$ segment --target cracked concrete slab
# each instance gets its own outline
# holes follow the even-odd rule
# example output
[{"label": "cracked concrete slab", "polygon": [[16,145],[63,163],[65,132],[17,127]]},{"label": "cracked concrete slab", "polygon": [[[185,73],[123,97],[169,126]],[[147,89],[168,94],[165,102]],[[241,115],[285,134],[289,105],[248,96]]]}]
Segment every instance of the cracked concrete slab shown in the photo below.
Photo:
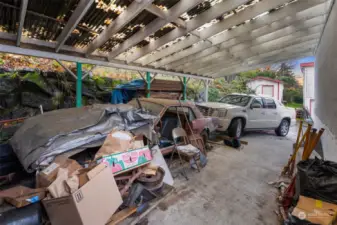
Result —
[{"label": "cracked concrete slab", "polygon": [[266,225],[273,225],[278,224],[277,217],[273,211],[277,209],[276,196],[277,190],[268,184],[268,182],[277,180],[278,177],[291,152],[292,145],[296,136],[296,129],[294,126],[287,137],[276,137],[273,131],[263,132],[250,132],[242,138],[250,143],[241,152],[228,147],[216,146],[208,155],[208,165],[199,173],[188,168],[189,181],[186,181],[182,176],[178,176],[175,180],[176,191],[164,201],[153,211],[148,216],[149,225],[155,225],[159,224],[164,225],[174,224],[185,225],[202,225],[206,224],[211,225],[237,224]]}]

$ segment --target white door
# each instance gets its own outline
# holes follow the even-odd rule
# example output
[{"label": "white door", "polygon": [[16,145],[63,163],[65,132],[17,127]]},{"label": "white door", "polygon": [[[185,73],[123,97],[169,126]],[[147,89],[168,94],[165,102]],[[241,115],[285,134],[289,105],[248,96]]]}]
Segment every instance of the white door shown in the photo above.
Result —
[{"label": "white door", "polygon": [[[253,129],[264,128],[263,125],[264,121],[264,117],[266,113],[265,110],[266,110],[263,105],[263,101],[262,98],[258,97],[256,98],[254,98],[250,106],[247,110],[247,121],[246,128],[249,129]],[[254,108],[250,107],[254,104],[255,105],[260,105],[260,108]]]},{"label": "white door", "polygon": [[265,114],[264,127],[267,128],[274,128],[278,127],[280,122],[277,107],[275,102],[274,99],[270,98],[263,98],[265,109]]},{"label": "white door", "polygon": [[274,97],[274,86],[272,85],[263,85],[262,88],[262,94],[266,96]]}]

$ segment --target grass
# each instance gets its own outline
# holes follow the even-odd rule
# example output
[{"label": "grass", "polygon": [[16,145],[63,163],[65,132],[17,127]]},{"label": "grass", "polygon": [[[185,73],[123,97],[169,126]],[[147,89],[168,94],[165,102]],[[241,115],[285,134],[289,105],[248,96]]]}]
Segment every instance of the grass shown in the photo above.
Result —
[{"label": "grass", "polygon": [[303,106],[303,104],[295,103],[288,103],[287,102],[286,107],[295,108],[302,108]]}]

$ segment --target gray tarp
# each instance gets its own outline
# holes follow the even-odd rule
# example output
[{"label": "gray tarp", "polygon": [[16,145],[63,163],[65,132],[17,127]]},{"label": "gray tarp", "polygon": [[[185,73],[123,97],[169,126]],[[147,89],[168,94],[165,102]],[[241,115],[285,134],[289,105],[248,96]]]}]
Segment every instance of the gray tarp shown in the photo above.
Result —
[{"label": "gray tarp", "polygon": [[62,109],[49,112],[27,119],[14,135],[10,141],[13,148],[21,163],[28,172],[32,172],[40,165],[47,165],[58,155],[73,150],[84,149],[87,145],[94,146],[100,146],[109,132],[114,129],[123,130],[128,130],[135,134],[142,134],[151,140],[152,134],[152,122],[156,117],[146,114],[141,113],[130,105],[124,105],[99,104],[80,108]]}]

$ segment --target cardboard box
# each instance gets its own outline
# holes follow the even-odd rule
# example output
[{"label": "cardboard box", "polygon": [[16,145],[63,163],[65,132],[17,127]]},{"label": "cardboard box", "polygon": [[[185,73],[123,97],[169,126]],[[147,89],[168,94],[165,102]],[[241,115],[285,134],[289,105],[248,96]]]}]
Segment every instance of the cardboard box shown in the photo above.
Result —
[{"label": "cardboard box", "polygon": [[131,150],[126,152],[112,154],[108,156],[103,156],[101,159],[97,160],[97,163],[102,163],[108,166],[112,172],[112,173],[116,175],[147,164],[151,162],[152,158],[151,150],[150,150],[148,146],[145,146],[145,147],[138,149]]},{"label": "cardboard box", "polygon": [[69,177],[71,174],[77,170],[84,168],[80,165],[74,160],[62,157],[57,157],[53,163],[52,163],[46,168],[40,172],[37,176],[37,186],[40,187],[47,187],[56,179],[59,168],[67,168],[69,173]]},{"label": "cardboard box", "polygon": [[106,168],[90,180],[78,190],[70,196],[48,200],[44,200],[43,204],[46,210],[52,225],[64,225],[68,224],[75,225],[104,225],[118,208],[122,203],[122,199],[114,178],[114,177],[109,168]]},{"label": "cardboard box", "polygon": [[312,223],[324,225],[330,225],[334,224],[337,213],[337,205],[310,198],[301,195],[297,204],[292,213],[292,215],[302,220],[306,220]]},{"label": "cardboard box", "polygon": [[46,190],[42,188],[37,189],[33,189],[23,186],[16,186],[14,187],[0,192],[0,197],[5,199],[5,201],[13,205],[18,208],[24,207],[25,206],[39,201],[45,198],[46,194]]}]

